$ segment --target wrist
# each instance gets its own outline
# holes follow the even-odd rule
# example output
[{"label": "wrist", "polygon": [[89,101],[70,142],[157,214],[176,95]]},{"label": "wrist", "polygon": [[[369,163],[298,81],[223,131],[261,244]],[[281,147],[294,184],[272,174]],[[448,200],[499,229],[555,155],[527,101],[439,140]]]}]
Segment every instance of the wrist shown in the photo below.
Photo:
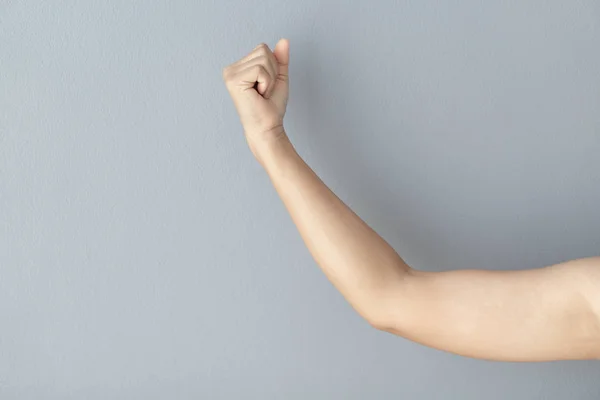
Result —
[{"label": "wrist", "polygon": [[248,144],[253,154],[259,163],[265,168],[267,168],[278,160],[290,157],[295,154],[295,150],[284,129],[283,126],[274,129],[267,134],[269,135],[262,135],[269,137],[258,140],[252,140],[248,139]]}]

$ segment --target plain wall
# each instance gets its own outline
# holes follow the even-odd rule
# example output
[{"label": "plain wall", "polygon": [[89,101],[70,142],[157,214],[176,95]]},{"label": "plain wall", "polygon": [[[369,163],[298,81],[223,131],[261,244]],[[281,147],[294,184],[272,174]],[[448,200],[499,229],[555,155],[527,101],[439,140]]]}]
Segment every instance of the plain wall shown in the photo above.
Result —
[{"label": "plain wall", "polygon": [[0,2],[0,399],[389,399],[598,399],[600,395],[600,362],[502,363],[470,359],[430,349],[372,328],[356,314],[315,265],[263,170],[248,151],[238,117],[221,78],[221,70],[264,41],[272,47],[281,36],[291,39],[290,96],[285,126],[297,149],[330,187],[378,232],[415,268],[434,271],[458,268],[514,269],[533,268],[600,253],[600,6],[597,1],[455,2],[302,0]]}]

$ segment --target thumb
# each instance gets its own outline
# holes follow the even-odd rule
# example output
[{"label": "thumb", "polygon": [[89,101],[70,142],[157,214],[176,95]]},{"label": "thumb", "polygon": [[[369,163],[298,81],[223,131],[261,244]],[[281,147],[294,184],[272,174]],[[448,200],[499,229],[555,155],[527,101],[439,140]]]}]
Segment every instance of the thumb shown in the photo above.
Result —
[{"label": "thumb", "polygon": [[282,37],[275,46],[273,53],[279,65],[279,75],[285,77],[286,81],[288,76],[289,54],[289,40]]}]

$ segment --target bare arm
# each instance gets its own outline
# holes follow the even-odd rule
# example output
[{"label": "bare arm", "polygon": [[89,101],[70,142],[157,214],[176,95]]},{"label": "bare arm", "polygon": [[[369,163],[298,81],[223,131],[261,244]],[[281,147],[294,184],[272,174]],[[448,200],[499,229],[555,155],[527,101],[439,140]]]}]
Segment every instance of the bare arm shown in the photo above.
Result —
[{"label": "bare arm", "polygon": [[[263,46],[224,71],[224,77],[238,109],[250,147],[265,169],[312,255],[325,274],[358,313],[377,328],[435,348],[471,357],[497,360],[526,361],[600,358],[600,258],[580,259],[544,268],[521,271],[462,270],[443,272],[422,272],[408,266],[387,242],[367,225],[330,190],[298,155],[285,133],[282,122],[287,98],[288,43],[280,42],[273,53]],[[254,67],[257,52],[264,56],[261,70]]]},{"label": "bare arm", "polygon": [[600,358],[600,330],[598,309],[600,305],[600,258],[581,259],[539,269],[516,271],[461,270],[442,272],[423,272],[410,268],[384,240],[333,194],[296,153],[287,139],[280,139],[279,144],[263,154],[265,168],[312,255],[325,274],[355,309],[375,327],[432,347],[471,357],[511,361],[531,361]]},{"label": "bare arm", "polygon": [[599,292],[600,286],[600,257],[576,260],[538,269],[511,271],[460,270],[435,273],[412,271],[408,283],[398,290],[397,299],[390,307],[400,310],[383,329],[429,346],[471,357],[509,361],[544,361],[566,359],[589,359],[600,358]]}]

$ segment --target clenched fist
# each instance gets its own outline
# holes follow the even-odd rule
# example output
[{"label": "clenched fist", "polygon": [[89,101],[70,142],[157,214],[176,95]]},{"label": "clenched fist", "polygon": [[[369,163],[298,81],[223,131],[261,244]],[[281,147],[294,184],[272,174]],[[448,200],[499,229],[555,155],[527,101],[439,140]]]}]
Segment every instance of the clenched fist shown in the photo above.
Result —
[{"label": "clenched fist", "polygon": [[289,41],[281,38],[272,52],[266,44],[260,44],[247,55],[238,61],[228,66],[223,69],[223,78],[239,115],[247,141],[254,155],[259,159],[261,150],[286,135],[283,126],[283,119],[286,109],[289,89],[288,78],[289,50]]}]

